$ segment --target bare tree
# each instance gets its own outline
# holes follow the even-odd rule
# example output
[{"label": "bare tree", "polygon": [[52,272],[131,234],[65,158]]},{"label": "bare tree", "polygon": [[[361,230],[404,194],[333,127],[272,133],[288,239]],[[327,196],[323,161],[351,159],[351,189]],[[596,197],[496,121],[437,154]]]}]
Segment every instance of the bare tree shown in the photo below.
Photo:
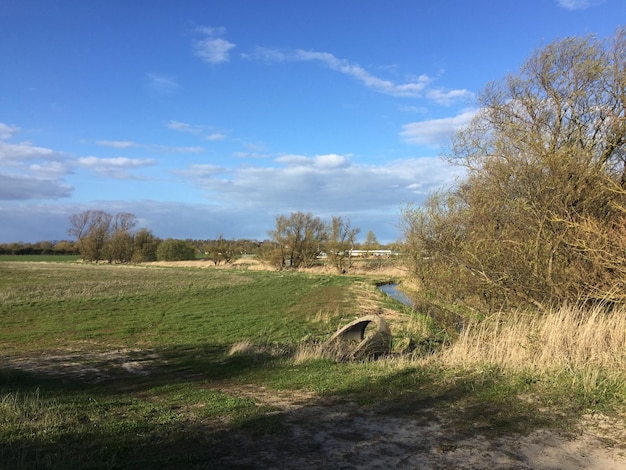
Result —
[{"label": "bare tree", "polygon": [[80,253],[84,260],[97,262],[104,259],[110,262],[129,262],[133,254],[133,235],[132,230],[136,224],[136,217],[129,213],[119,213],[114,216],[101,210],[89,210],[70,216],[70,227],[67,234],[77,237]]},{"label": "bare tree", "polygon": [[133,248],[134,239],[132,230],[137,224],[135,215],[130,213],[118,213],[112,218],[109,230],[109,235],[105,244],[104,252],[110,262],[114,262],[125,263],[130,262],[133,256]]},{"label": "bare tree", "polygon": [[136,216],[134,214],[122,212],[115,215],[112,221],[112,231],[123,231],[131,233],[133,229],[137,224]]},{"label": "bare tree", "polygon": [[93,261],[97,262],[103,258],[103,250],[107,241],[112,220],[112,216],[104,211],[96,210],[92,211],[85,211],[81,213],[70,216],[70,229],[68,229],[68,234],[77,237],[81,255],[84,260]]},{"label": "bare tree", "polygon": [[80,213],[71,215],[69,218],[70,223],[70,227],[68,230],[68,234],[75,237],[80,244],[83,238],[86,234],[90,222],[91,216],[91,211],[87,210]]},{"label": "bare tree", "polygon": [[319,217],[314,217],[311,213],[293,212],[289,217],[282,215],[276,217],[276,229],[268,232],[268,234],[277,245],[275,257],[279,258],[281,267],[289,267],[293,268],[310,266],[314,263],[324,241],[326,236],[325,226],[323,222]]},{"label": "bare tree", "polygon": [[324,248],[328,260],[338,271],[343,273],[346,269],[351,267],[351,251],[354,245],[356,237],[360,230],[357,228],[352,229],[350,219],[344,219],[341,217],[332,216],[328,229],[327,238],[324,244]]},{"label": "bare tree", "polygon": [[365,250],[369,252],[370,251],[379,249],[380,245],[373,231],[372,230],[368,230],[365,240],[362,247]]},{"label": "bare tree", "polygon": [[526,302],[543,309],[556,302],[589,299],[626,301],[626,265],[623,254],[626,249],[626,41],[626,29],[619,29],[610,41],[601,41],[592,36],[583,38],[573,37],[552,43],[534,53],[516,73],[499,82],[489,84],[480,96],[480,111],[469,126],[456,135],[449,160],[467,167],[467,177],[449,191],[433,195],[423,208],[409,207],[403,215],[405,239],[414,259],[414,272],[421,279],[425,292],[434,292],[449,302],[498,307]]},{"label": "bare tree", "polygon": [[211,261],[213,261],[216,266],[223,262],[227,264],[232,262],[236,255],[236,247],[237,243],[233,240],[226,240],[221,233],[216,240],[209,240],[202,245],[205,253]]}]

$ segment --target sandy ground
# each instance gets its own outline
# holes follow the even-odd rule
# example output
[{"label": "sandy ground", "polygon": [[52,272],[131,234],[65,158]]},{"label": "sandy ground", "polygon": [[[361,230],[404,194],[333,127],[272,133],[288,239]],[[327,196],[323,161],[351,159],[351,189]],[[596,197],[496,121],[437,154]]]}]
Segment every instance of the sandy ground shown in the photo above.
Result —
[{"label": "sandy ground", "polygon": [[[229,429],[228,423],[207,423],[207,433],[215,436],[215,459],[192,468],[369,469],[526,469],[573,470],[577,469],[612,470],[626,469],[626,419],[609,418],[602,415],[587,416],[579,425],[576,435],[541,428],[526,435],[509,434],[495,437],[456,429],[441,411],[425,408],[409,417],[388,412],[373,406],[360,406],[351,401],[322,398],[312,393],[293,391],[277,391],[255,386],[218,382],[210,387],[232,395],[251,398],[260,406],[269,406],[285,431],[256,436],[245,431]],[[147,376],[157,369],[161,360],[154,352],[119,350],[103,354],[63,353],[26,358],[3,358],[4,367],[16,368],[54,377],[74,377],[90,382],[106,381],[113,376]]]},{"label": "sandy ground", "polygon": [[563,470],[586,469],[626,470],[626,435],[623,422],[617,423],[604,416],[588,417],[581,425],[581,432],[575,436],[548,430],[538,430],[526,435],[511,435],[488,438],[481,434],[471,435],[457,432],[449,427],[445,419],[433,410],[422,410],[421,416],[404,417],[382,414],[371,408],[363,408],[351,402],[320,402],[310,397],[293,397],[290,392],[277,399],[277,394],[261,390],[248,390],[248,396],[253,396],[260,403],[283,407],[284,421],[288,429],[287,436],[265,438],[256,442],[241,436],[239,447],[242,451],[235,456],[225,456],[219,462],[226,467],[231,465],[258,468],[302,469],[306,468],[383,469],[556,469]]}]

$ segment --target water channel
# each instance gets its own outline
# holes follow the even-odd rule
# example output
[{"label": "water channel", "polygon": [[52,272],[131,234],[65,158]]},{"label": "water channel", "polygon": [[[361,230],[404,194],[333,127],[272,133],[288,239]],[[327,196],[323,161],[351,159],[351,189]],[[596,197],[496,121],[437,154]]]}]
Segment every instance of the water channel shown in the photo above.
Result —
[{"label": "water channel", "polygon": [[410,307],[414,308],[414,302],[403,292],[399,288],[399,284],[395,283],[390,283],[384,284],[378,286],[379,289],[394,299]]}]

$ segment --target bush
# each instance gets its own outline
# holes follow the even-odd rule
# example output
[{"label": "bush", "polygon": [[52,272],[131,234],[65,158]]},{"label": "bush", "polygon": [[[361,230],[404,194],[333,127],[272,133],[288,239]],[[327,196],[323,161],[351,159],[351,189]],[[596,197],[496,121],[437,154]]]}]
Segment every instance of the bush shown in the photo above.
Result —
[{"label": "bush", "polygon": [[192,260],[196,258],[196,249],[188,242],[169,238],[160,243],[157,249],[157,261],[175,261]]},{"label": "bush", "polygon": [[467,177],[450,190],[431,196],[424,208],[410,207],[404,212],[403,222],[407,249],[413,261],[413,271],[422,283],[423,290],[448,303],[495,310],[526,303],[545,311],[553,305],[581,300],[620,303],[626,301],[626,147],[624,84],[626,80],[626,29],[619,29],[611,41],[602,42],[595,38],[568,38],[550,44],[530,57],[517,74],[488,86],[480,96],[480,111],[468,127],[456,134],[450,160],[467,168]]}]

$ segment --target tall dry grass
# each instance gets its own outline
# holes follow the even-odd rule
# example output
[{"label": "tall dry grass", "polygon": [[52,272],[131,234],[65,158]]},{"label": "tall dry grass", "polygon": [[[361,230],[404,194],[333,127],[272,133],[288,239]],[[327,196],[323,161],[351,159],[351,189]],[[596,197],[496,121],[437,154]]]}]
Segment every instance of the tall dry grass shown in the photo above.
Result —
[{"label": "tall dry grass", "polygon": [[453,366],[470,367],[482,364],[490,364],[514,371],[552,372],[557,371],[582,372],[604,371],[623,375],[626,379],[626,308],[608,313],[602,306],[587,308],[579,306],[564,306],[559,309],[542,315],[521,311],[510,314],[501,313],[482,321],[468,324],[456,342],[441,352],[439,359],[445,364]]}]

